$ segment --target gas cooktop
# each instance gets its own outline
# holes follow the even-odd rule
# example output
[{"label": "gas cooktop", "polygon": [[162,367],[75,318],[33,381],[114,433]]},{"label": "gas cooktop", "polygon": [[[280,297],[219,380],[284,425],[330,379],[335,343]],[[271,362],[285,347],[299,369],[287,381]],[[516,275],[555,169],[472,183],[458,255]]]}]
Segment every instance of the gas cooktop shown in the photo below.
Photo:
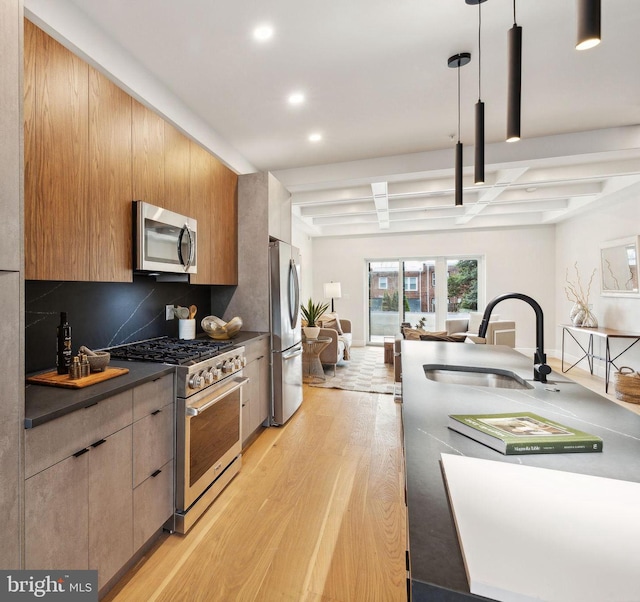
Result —
[{"label": "gas cooktop", "polygon": [[167,337],[163,337],[114,347],[109,349],[112,359],[135,361],[142,361],[181,365],[190,365],[211,358],[232,347],[234,343],[230,341],[216,341],[209,339],[186,340]]}]

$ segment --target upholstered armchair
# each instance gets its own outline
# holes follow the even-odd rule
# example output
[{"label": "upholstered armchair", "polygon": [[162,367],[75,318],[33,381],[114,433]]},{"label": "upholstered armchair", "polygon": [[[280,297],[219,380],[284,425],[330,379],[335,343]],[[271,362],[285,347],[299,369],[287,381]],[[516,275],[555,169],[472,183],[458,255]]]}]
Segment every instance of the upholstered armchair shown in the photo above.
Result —
[{"label": "upholstered armchair", "polygon": [[348,360],[350,357],[350,349],[352,340],[351,325],[350,320],[338,318],[337,314],[324,314],[319,321],[321,328],[318,338],[331,338],[331,342],[320,354],[320,360],[323,365],[332,365],[335,373],[336,364],[343,360]]},{"label": "upholstered armchair", "polygon": [[492,315],[490,319],[485,339],[479,339],[478,334],[483,313],[479,312],[471,312],[469,318],[459,318],[446,320],[445,325],[448,335],[464,337],[476,343],[483,343],[497,345],[504,345],[515,348],[515,321],[500,320],[498,315]]}]

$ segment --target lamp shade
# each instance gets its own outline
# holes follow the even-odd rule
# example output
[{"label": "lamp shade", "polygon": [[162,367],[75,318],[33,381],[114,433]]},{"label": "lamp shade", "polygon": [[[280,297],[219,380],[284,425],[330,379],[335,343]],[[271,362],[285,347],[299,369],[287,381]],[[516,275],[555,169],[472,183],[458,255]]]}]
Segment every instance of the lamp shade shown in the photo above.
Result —
[{"label": "lamp shade", "polygon": [[324,298],[330,299],[337,298],[341,298],[341,284],[338,282],[331,282],[327,283],[324,283],[323,288],[324,286]]}]

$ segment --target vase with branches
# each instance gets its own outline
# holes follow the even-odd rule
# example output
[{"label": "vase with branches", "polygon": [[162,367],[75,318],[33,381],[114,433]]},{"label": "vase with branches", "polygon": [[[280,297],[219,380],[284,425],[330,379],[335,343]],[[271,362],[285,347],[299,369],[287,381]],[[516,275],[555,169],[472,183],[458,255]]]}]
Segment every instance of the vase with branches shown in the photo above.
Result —
[{"label": "vase with branches", "polygon": [[597,319],[591,310],[589,299],[591,288],[596,272],[596,268],[594,268],[585,290],[580,275],[577,260],[574,265],[576,276],[575,281],[569,280],[569,269],[566,270],[565,283],[565,293],[568,300],[573,302],[574,304],[570,313],[570,319],[573,325],[589,328],[594,328],[598,326]]}]

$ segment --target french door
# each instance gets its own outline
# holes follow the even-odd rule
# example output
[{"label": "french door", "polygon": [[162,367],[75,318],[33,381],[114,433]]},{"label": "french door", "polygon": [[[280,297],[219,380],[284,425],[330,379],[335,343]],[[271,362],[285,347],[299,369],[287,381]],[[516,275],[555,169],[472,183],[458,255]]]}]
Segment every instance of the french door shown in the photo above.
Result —
[{"label": "french door", "polygon": [[445,320],[452,317],[465,317],[470,312],[484,306],[483,278],[480,273],[484,269],[482,257],[440,257],[367,261],[368,283],[368,343],[382,343],[385,336],[393,336],[399,333],[403,324],[430,331],[445,331]]}]

